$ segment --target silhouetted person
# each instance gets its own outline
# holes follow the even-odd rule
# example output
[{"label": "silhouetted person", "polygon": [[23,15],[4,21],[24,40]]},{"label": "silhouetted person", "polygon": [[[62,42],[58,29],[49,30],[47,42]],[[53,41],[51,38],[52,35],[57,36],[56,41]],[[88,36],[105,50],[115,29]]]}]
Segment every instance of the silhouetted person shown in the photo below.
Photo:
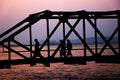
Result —
[{"label": "silhouetted person", "polygon": [[35,51],[34,56],[36,57],[40,57],[40,52],[39,47],[39,43],[37,39],[35,39]]},{"label": "silhouetted person", "polygon": [[32,62],[31,66],[34,65],[36,65],[36,57],[42,57],[40,56],[39,43],[37,39],[33,40],[35,41],[35,47],[34,56],[32,58]]},{"label": "silhouetted person", "polygon": [[65,44],[66,43],[61,40],[60,41],[60,55],[61,59],[63,55],[64,58],[65,56],[66,51]]},{"label": "silhouetted person", "polygon": [[67,49],[67,56],[71,56],[72,58],[72,53],[71,52],[72,48],[72,44],[68,38],[67,43],[67,47],[66,45]]}]

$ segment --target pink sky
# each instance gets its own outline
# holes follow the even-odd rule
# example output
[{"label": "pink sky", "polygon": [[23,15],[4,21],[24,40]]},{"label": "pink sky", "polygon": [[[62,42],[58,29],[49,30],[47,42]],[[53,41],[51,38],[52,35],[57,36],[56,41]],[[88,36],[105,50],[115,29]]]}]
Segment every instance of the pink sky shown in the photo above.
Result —
[{"label": "pink sky", "polygon": [[5,20],[5,22],[11,20],[9,21],[13,20],[14,23],[14,20],[18,20],[18,22],[21,18],[22,19],[30,14],[42,11],[47,9],[51,10],[60,11],[66,11],[64,10],[71,11],[83,10],[94,11],[92,10],[96,11],[100,11],[113,10],[120,9],[119,2],[120,4],[120,0],[51,0],[53,1],[47,0],[0,0],[0,22],[4,22]]},{"label": "pink sky", "polygon": [[0,34],[5,31],[9,28],[11,27],[25,18],[31,14],[43,11],[47,9],[51,10],[52,11],[76,11],[80,10],[95,11],[103,11],[116,10],[120,10],[120,5],[119,7],[120,1],[120,0],[0,0]]}]

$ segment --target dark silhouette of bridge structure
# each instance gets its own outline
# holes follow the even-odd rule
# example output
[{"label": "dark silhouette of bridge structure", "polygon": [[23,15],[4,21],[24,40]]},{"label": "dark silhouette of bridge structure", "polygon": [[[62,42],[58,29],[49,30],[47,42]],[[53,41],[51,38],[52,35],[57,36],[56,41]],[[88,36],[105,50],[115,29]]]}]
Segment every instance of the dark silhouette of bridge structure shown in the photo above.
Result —
[{"label": "dark silhouette of bridge structure", "polygon": [[[63,62],[67,64],[77,64],[75,63],[82,64],[86,64],[87,61],[93,61],[107,63],[120,63],[120,10],[110,11],[98,12],[100,11],[83,11],[85,10],[79,11],[52,11],[47,10],[34,14],[29,15],[28,17],[23,20],[0,35],[0,45],[8,49],[8,59],[6,60],[0,60],[0,68],[8,67],[9,68],[12,66],[10,65],[24,64],[28,64],[32,65],[34,62],[37,63],[41,63],[45,65],[46,66],[50,66],[50,63]],[[62,58],[54,56],[59,53],[57,52],[59,51],[61,46],[58,44],[55,50],[51,51],[53,52],[51,55],[50,40],[51,38],[55,33],[58,29],[58,28],[62,23],[62,32],[61,32],[63,35],[62,41],[63,40],[62,44],[68,39],[72,32],[73,33],[74,33],[80,41],[81,41],[83,46],[84,56],[74,57],[76,56],[70,57],[64,57]],[[43,43],[41,45],[39,49],[39,50],[42,55],[42,51],[43,47],[47,45],[47,57],[44,57],[42,56],[34,61],[34,59],[32,59],[32,57],[35,52],[32,48],[32,25],[43,19],[46,20],[46,31],[47,37]],[[113,19],[117,20],[117,26],[115,26],[115,29],[109,37],[110,38],[106,39],[105,35],[102,33],[97,24],[97,22],[100,18],[101,20],[108,19]],[[86,31],[87,33],[86,26],[86,22],[87,22],[92,26],[90,26],[94,31],[94,44],[95,48],[93,52],[93,48],[89,46],[87,41],[86,40]],[[29,47],[26,46],[22,43],[16,40],[15,37],[22,32],[26,30],[27,28],[29,31]],[[14,43],[20,47],[24,48],[26,50],[30,53],[30,57],[28,57],[23,54],[20,53],[22,52],[16,51],[16,50],[12,48],[12,46],[11,42]],[[57,25],[52,29],[54,30],[50,31],[50,27],[49,20],[52,20],[50,19],[58,20],[58,23],[54,23]],[[97,51],[99,50],[98,43],[98,39],[97,41],[98,36],[103,40],[105,44],[103,46],[100,50],[101,51]],[[114,48],[112,44],[111,43],[112,40],[115,35],[117,35],[118,39],[116,43],[118,44],[117,48]],[[81,37],[81,34],[75,28],[79,23],[82,24],[83,30],[82,29],[83,33]],[[108,46],[109,48],[114,55],[101,55],[103,54],[105,49],[107,49]],[[11,53],[17,54],[19,56],[23,58],[24,59],[20,59],[12,60],[11,57]],[[87,56],[86,54],[88,50],[90,52],[92,56]],[[66,24],[68,28],[69,26],[69,30],[66,34]],[[69,20],[73,20],[75,21],[74,24],[69,21]],[[26,24],[25,23],[27,24],[22,27],[19,27],[24,24]],[[103,26],[106,27],[108,26]],[[17,29],[19,30],[16,30]]]}]

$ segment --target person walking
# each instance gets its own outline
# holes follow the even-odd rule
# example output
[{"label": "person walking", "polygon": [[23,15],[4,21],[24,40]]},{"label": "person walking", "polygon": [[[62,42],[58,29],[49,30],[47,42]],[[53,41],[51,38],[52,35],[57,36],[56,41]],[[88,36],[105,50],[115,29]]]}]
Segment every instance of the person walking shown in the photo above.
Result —
[{"label": "person walking", "polygon": [[35,45],[34,54],[32,58],[32,61],[31,66],[36,65],[36,57],[42,57],[40,56],[39,43],[37,39],[33,40],[35,41]]},{"label": "person walking", "polygon": [[62,41],[64,40],[60,40],[60,55],[61,59],[63,56],[64,58],[66,53],[65,42]]},{"label": "person walking", "polygon": [[72,48],[72,44],[68,38],[67,43],[67,47],[66,45],[67,49],[67,57],[70,57],[68,56],[72,57],[72,53],[71,52]]}]

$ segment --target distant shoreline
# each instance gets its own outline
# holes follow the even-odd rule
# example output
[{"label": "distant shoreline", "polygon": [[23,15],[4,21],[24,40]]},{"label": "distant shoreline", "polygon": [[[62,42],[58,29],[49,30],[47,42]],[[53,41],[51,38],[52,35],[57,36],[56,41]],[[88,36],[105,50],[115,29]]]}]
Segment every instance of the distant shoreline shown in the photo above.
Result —
[{"label": "distant shoreline", "polygon": [[[85,44],[79,43],[74,43],[71,45],[83,45]],[[53,44],[51,42],[50,46],[54,46],[59,45],[59,43]],[[88,45],[95,45],[95,43],[89,42]],[[98,42],[97,44],[99,45],[100,44],[106,44],[102,42]],[[113,42],[110,44],[118,44],[118,42]],[[19,45],[10,45],[13,47],[17,46]],[[25,46],[30,46],[29,44],[25,44]],[[1,44],[0,47],[3,47]],[[36,46],[34,44],[32,46]],[[41,43],[40,45],[42,45]],[[47,44],[46,45],[47,47]]]}]

